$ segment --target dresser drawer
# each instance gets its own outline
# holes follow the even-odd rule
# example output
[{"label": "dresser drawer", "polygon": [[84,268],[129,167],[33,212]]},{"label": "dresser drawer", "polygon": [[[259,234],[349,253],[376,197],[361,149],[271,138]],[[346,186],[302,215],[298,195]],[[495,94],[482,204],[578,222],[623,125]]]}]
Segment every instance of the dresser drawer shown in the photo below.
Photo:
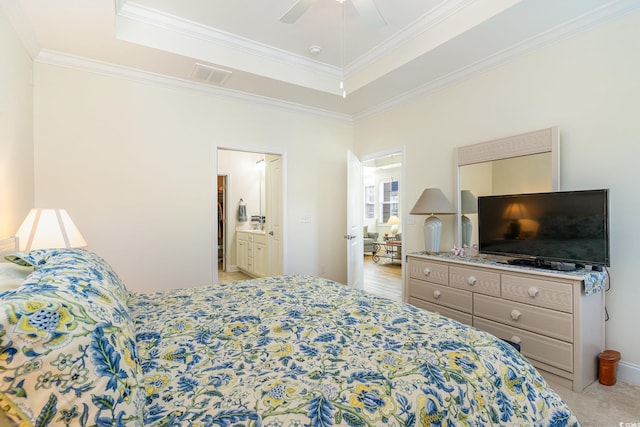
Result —
[{"label": "dresser drawer", "polygon": [[425,260],[413,260],[409,264],[410,269],[409,274],[411,278],[423,280],[428,280],[429,282],[448,285],[449,279],[449,271],[448,266],[438,263],[432,262]]},{"label": "dresser drawer", "polygon": [[444,306],[468,313],[472,313],[472,293],[432,283],[414,279],[410,279],[409,286],[409,294],[410,298],[414,298]]},{"label": "dresser drawer", "polygon": [[519,276],[515,275],[502,274],[502,298],[510,300],[571,313],[573,312],[573,301],[572,294],[573,288],[571,284]]},{"label": "dresser drawer", "polygon": [[499,297],[500,295],[500,274],[483,270],[477,269],[458,267],[451,266],[449,273],[449,283],[452,287]]},{"label": "dresser drawer", "polygon": [[473,322],[473,326],[486,331],[500,338],[518,343],[521,347],[521,353],[526,357],[569,372],[573,372],[573,348],[572,344],[551,338],[538,335],[537,334],[497,323],[474,316]]},{"label": "dresser drawer", "polygon": [[508,325],[569,342],[573,342],[573,322],[571,314],[547,309],[479,294],[474,294],[474,315]]},{"label": "dresser drawer", "polygon": [[440,305],[434,304],[415,298],[410,298],[409,303],[419,308],[439,314],[443,316],[448,317],[466,325],[472,325],[472,315],[467,313],[445,307]]}]

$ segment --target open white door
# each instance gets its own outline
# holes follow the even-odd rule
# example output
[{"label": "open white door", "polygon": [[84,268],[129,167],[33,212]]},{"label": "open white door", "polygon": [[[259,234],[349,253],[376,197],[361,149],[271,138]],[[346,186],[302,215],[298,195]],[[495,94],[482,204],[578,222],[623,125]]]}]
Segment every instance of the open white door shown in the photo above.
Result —
[{"label": "open white door", "polygon": [[268,276],[283,275],[283,247],[282,234],[283,230],[282,226],[283,216],[282,208],[283,204],[283,190],[282,183],[283,177],[282,160],[280,155],[276,155],[266,154],[267,167],[265,176],[266,196],[265,201],[269,260],[268,269]]},{"label": "open white door", "polygon": [[364,266],[363,249],[363,173],[361,161],[349,150],[347,153],[348,170],[347,207],[347,232],[345,236],[347,243],[348,267],[348,286],[358,289],[364,289],[363,264]]}]

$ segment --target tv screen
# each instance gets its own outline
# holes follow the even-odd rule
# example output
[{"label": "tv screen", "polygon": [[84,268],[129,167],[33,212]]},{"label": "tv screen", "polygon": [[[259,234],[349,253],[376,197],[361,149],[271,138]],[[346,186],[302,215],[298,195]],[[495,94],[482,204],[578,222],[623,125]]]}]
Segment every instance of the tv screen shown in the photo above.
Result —
[{"label": "tv screen", "polygon": [[573,191],[478,197],[478,221],[479,249],[481,253],[499,255],[593,266],[609,266],[608,189]]}]

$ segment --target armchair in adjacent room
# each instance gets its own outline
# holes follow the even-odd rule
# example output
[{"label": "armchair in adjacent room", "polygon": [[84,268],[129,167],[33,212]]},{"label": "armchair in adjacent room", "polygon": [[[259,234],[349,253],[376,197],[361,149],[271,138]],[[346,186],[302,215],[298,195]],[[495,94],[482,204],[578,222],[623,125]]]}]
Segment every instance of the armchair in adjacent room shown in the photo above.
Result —
[{"label": "armchair in adjacent room", "polygon": [[374,249],[373,246],[374,242],[376,242],[378,238],[379,234],[378,232],[368,232],[368,228],[369,227],[365,226],[363,232],[363,252],[366,253],[368,252],[373,254]]}]

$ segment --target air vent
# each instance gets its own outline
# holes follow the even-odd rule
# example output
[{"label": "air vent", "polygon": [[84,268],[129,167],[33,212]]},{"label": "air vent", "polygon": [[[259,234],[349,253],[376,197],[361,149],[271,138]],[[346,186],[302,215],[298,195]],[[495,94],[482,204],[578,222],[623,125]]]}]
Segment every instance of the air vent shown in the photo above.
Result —
[{"label": "air vent", "polygon": [[191,79],[218,85],[223,85],[232,74],[231,71],[218,68],[198,63],[195,63],[191,74]]}]

